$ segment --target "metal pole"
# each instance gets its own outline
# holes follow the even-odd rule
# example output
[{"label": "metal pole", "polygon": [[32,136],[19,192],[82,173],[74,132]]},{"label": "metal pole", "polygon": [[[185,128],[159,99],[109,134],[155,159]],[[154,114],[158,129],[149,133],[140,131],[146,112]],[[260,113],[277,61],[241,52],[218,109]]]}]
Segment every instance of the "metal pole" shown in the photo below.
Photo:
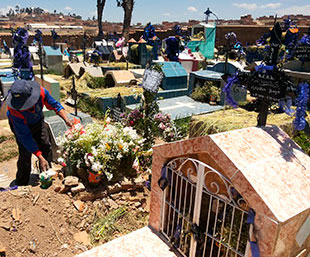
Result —
[{"label": "metal pole", "polygon": [[44,87],[44,83],[43,70],[43,62],[42,58],[43,58],[42,48],[42,44],[43,43],[39,42],[39,50],[40,66],[40,71],[42,87]]},{"label": "metal pole", "polygon": [[74,101],[74,111],[76,117],[77,115],[77,93],[75,83],[75,79],[73,75],[72,77],[72,88],[71,92],[72,98]]}]

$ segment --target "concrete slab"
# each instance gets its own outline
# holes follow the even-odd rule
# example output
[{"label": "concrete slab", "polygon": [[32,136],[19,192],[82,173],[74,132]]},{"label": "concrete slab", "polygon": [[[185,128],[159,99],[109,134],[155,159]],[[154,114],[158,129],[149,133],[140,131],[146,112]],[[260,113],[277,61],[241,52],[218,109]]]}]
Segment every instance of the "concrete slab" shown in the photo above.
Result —
[{"label": "concrete slab", "polygon": [[[161,100],[158,101],[159,106],[160,110],[164,113],[168,113],[170,114],[172,119],[174,120],[176,119],[189,117],[193,115],[196,115],[208,113],[216,111],[223,109],[223,106],[212,106],[206,103],[202,103],[194,101],[193,99],[187,96],[180,96],[182,97],[178,97]],[[131,110],[137,107],[139,105],[128,105],[130,106],[125,107]]]},{"label": "concrete slab", "polygon": [[84,253],[78,255],[75,257],[177,257],[177,255],[170,251],[170,247],[163,242],[156,234],[152,232],[150,228],[145,227],[129,234],[116,239],[103,245],[97,247]]}]

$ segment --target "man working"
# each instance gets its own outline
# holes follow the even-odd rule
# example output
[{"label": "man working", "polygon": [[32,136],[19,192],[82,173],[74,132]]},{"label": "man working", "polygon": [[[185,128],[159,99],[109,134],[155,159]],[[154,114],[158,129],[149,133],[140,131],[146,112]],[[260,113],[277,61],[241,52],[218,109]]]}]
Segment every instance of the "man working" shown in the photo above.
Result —
[{"label": "man working", "polygon": [[19,151],[19,156],[17,164],[16,185],[27,185],[29,181],[31,170],[31,158],[33,153],[38,158],[41,170],[43,171],[47,170],[51,167],[52,155],[51,145],[47,128],[44,122],[43,109],[44,105],[50,110],[54,110],[65,122],[67,126],[72,127],[72,123],[68,118],[61,104],[54,99],[45,88],[41,87],[36,81],[17,80],[12,85],[7,99],[8,109],[7,116],[8,116],[11,129],[15,135]]}]

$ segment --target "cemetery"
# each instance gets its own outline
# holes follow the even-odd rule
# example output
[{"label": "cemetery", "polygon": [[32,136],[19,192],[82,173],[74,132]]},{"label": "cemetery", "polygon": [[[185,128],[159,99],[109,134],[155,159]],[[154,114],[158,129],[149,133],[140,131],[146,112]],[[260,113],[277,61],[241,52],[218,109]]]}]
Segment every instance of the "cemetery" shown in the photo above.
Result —
[{"label": "cemetery", "polygon": [[[178,257],[310,257],[310,129],[309,125],[310,71],[310,30],[303,35],[289,16],[284,20],[277,20],[264,35],[258,35],[256,43],[242,44],[233,30],[224,35],[226,44],[218,46],[217,29],[219,17],[208,8],[204,13],[204,19],[186,31],[176,24],[174,34],[161,39],[151,22],[145,25],[139,39],[130,38],[129,29],[120,36],[104,37],[99,28],[98,37],[91,43],[86,32],[81,35],[81,45],[77,48],[62,40],[54,28],[50,31],[52,43],[44,42],[43,32],[20,27],[12,32],[12,44],[1,43],[0,67],[0,256],[45,256]],[[26,183],[20,182],[28,166],[29,172]],[[125,1],[117,1],[119,7],[124,7]]]}]

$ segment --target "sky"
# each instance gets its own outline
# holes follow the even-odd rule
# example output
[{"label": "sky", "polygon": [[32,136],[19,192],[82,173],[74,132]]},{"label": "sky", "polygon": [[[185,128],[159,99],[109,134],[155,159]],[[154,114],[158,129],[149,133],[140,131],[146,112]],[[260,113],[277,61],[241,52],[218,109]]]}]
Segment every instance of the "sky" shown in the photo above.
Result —
[{"label": "sky", "polygon": [[[283,0],[281,1],[253,0],[167,0],[136,0],[133,16],[133,23],[141,22],[144,23],[150,22],[155,23],[160,23],[163,21],[186,21],[190,19],[196,19],[200,20],[204,19],[203,13],[208,7],[221,19],[238,19],[242,15],[251,14],[255,17],[266,15],[301,14],[310,15],[310,0]],[[17,3],[22,7],[40,7],[51,12],[56,11],[66,13],[75,13],[83,16],[84,19],[96,15],[96,0],[12,0],[0,0],[0,14],[5,14],[10,7],[15,7]],[[122,21],[123,17],[122,8],[117,8],[116,4],[116,0],[107,0],[103,20],[106,20],[115,22]]]}]

